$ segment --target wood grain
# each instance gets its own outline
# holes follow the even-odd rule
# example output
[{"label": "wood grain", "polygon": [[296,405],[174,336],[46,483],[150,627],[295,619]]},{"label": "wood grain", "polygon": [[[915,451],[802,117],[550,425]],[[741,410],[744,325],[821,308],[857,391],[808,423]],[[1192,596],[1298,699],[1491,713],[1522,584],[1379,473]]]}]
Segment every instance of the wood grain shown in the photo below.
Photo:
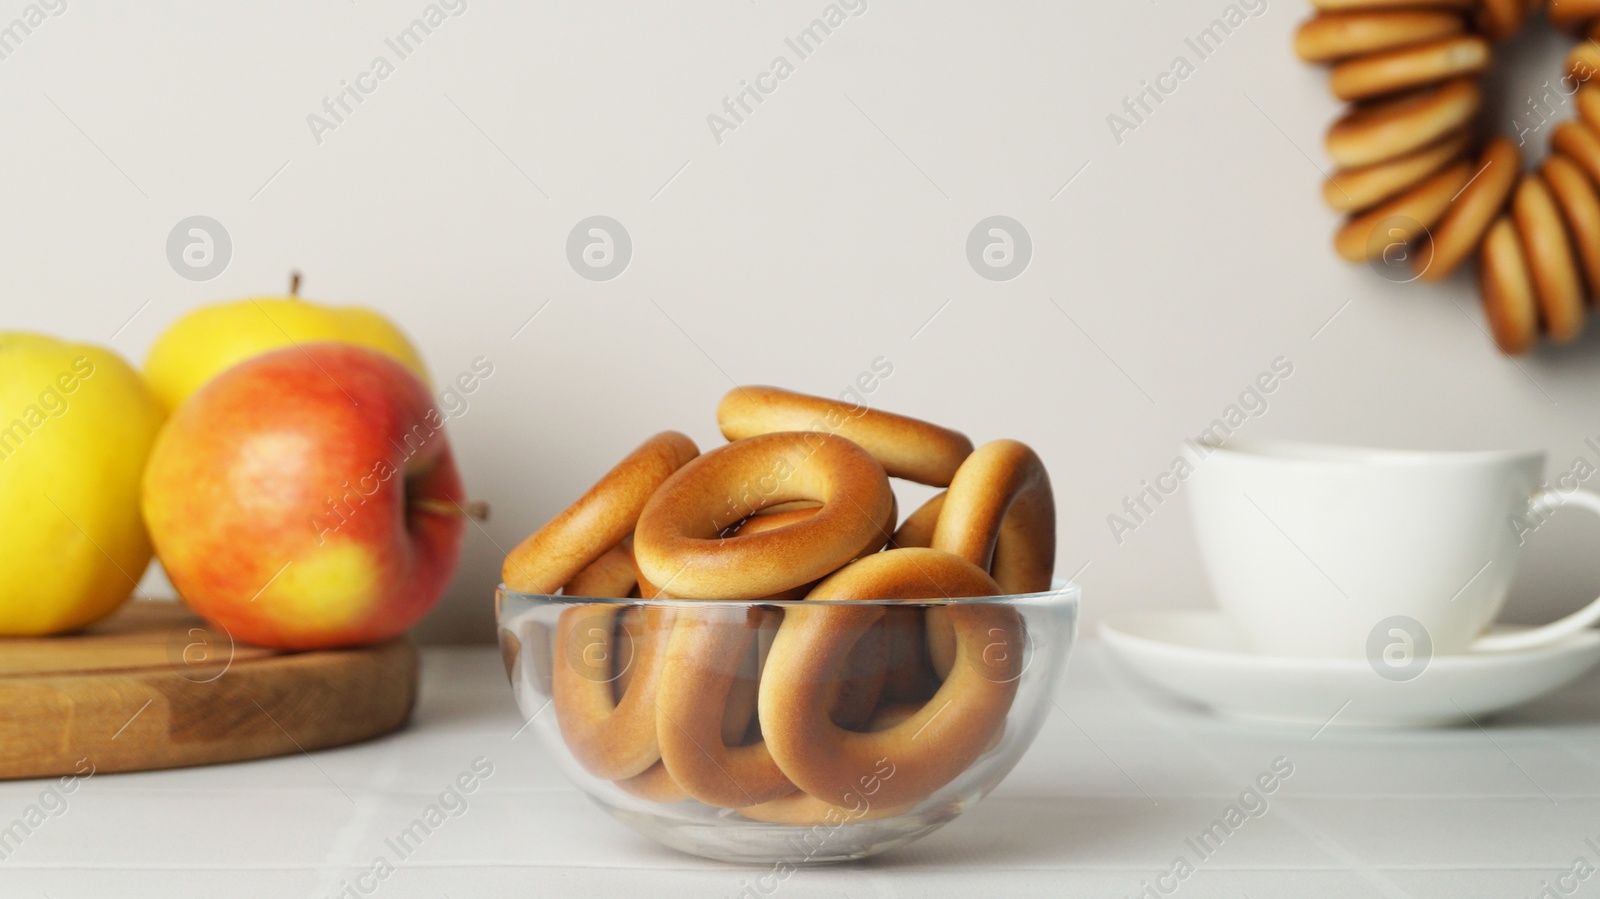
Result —
[{"label": "wood grain", "polygon": [[71,774],[92,765],[96,773],[164,768],[253,759],[338,746],[389,733],[404,725],[416,698],[418,653],[408,638],[359,649],[289,653],[234,643],[225,632],[210,628],[176,602],[132,602],[103,623],[78,634],[57,637],[0,639],[0,779]]}]

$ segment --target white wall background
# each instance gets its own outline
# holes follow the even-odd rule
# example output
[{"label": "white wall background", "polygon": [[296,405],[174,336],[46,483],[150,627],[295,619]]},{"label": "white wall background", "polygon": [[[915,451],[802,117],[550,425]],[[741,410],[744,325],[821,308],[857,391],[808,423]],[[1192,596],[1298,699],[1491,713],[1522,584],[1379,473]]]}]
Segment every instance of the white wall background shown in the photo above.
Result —
[{"label": "white wall background", "polygon": [[[380,55],[398,59],[384,43],[424,10],[424,0],[253,4],[71,0],[0,63],[3,325],[108,343],[135,360],[182,311],[214,300],[283,291],[289,269],[303,269],[308,297],[381,307],[412,334],[441,382],[486,354],[496,370],[450,429],[472,493],[493,502],[495,519],[470,535],[455,586],[421,631],[433,640],[488,640],[500,555],[650,432],[673,427],[715,441],[714,405],[734,380],[836,394],[878,355],[895,365],[875,402],[964,430],[979,441],[1007,435],[1034,444],[1052,467],[1061,513],[1060,574],[1081,570],[1089,622],[1110,609],[1208,604],[1181,494],[1118,544],[1106,519],[1280,355],[1295,369],[1242,433],[1411,447],[1544,447],[1562,470],[1600,433],[1600,337],[1514,363],[1496,355],[1483,333],[1473,284],[1394,284],[1335,258],[1329,244],[1335,218],[1320,203],[1321,132],[1337,111],[1321,71],[1297,63],[1289,47],[1303,4],[1273,0],[1236,30],[1119,146],[1105,117],[1189,50],[1184,41],[1226,10],[1222,0],[983,4],[868,0],[719,146],[705,118],[774,59],[825,6],[822,0],[521,4],[469,0],[318,145],[305,118]],[[1567,512],[1537,535],[1515,589],[1513,618],[1546,618],[1600,591],[1595,529]],[[573,224],[596,213],[618,218],[633,236],[634,256],[622,277],[599,283],[577,277],[564,252]],[[1008,283],[978,278],[964,255],[968,231],[994,213],[1021,220],[1035,244],[1028,270]],[[225,272],[203,284],[180,279],[164,253],[173,224],[196,213],[222,221],[235,245]],[[1514,46],[1488,125],[1505,130],[1525,95],[1558,73],[1567,39],[1544,30]],[[25,11],[20,0],[0,0],[0,24]]]}]

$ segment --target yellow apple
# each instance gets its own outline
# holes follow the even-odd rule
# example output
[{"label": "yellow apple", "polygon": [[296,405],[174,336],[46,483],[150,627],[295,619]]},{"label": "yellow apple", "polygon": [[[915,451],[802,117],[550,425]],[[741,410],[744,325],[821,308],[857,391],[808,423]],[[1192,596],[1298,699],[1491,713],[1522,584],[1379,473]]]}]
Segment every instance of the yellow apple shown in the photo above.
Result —
[{"label": "yellow apple", "polygon": [[392,357],[432,387],[421,357],[403,333],[379,313],[360,306],[332,307],[291,296],[251,298],[201,307],[182,317],[159,337],[145,358],[144,369],[150,384],[169,412],[214,377],[241,362],[283,347],[323,341],[333,341],[369,347]]},{"label": "yellow apple", "polygon": [[77,629],[111,613],[128,597],[147,566],[152,550],[139,509],[142,471],[165,415],[162,407],[135,369],[109,349],[65,342],[35,334],[0,332],[0,635],[38,635]]}]

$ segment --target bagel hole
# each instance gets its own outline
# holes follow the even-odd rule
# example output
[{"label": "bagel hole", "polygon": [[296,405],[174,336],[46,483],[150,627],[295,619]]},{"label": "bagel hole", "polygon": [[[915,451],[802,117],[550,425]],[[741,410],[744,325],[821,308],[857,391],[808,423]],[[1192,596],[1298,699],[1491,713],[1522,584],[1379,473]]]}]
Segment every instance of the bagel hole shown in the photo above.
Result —
[{"label": "bagel hole", "polygon": [[1519,143],[1524,171],[1534,171],[1548,153],[1549,138],[1556,125],[1578,116],[1573,93],[1583,82],[1565,78],[1567,57],[1575,46],[1585,39],[1583,35],[1556,28],[1542,9],[1530,16],[1512,38],[1494,45],[1490,67],[1479,79],[1485,96],[1477,124],[1479,137],[1503,135]]}]

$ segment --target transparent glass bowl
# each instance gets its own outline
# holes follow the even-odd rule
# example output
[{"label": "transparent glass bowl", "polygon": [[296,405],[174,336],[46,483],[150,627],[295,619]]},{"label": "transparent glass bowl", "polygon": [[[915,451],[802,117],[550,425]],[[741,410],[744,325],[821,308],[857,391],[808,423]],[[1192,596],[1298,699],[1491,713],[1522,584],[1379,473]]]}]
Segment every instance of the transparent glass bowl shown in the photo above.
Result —
[{"label": "transparent glass bowl", "polygon": [[719,860],[797,865],[859,859],[912,841],[944,825],[990,792],[1014,766],[1041,728],[1076,636],[1079,588],[1060,583],[1049,593],[920,602],[778,602],[600,599],[496,591],[499,638],[512,689],[523,716],[571,781],[617,820],[674,849]]}]

